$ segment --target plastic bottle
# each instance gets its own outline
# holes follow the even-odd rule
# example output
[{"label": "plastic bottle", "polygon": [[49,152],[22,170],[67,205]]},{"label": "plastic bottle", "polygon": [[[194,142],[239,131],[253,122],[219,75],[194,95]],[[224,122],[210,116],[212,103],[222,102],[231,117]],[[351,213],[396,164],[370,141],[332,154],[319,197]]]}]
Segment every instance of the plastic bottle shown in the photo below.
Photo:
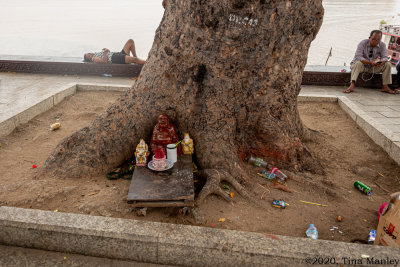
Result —
[{"label": "plastic bottle", "polygon": [[309,224],[309,228],[306,231],[307,238],[308,237],[312,239],[318,239],[318,233],[317,228],[313,225],[315,224]]},{"label": "plastic bottle", "polygon": [[101,76],[105,77],[112,77],[112,74],[108,74],[106,73]]},{"label": "plastic bottle", "polygon": [[60,123],[55,123],[51,125],[50,126],[50,130],[53,131],[58,129],[62,126],[61,125]]},{"label": "plastic bottle", "polygon": [[369,244],[374,244],[376,237],[376,230],[370,230],[369,234],[368,243]]},{"label": "plastic bottle", "polygon": [[276,179],[276,177],[273,173],[271,176],[271,173],[269,171],[263,170],[261,174],[258,174],[262,177],[265,178],[274,183],[276,184],[279,182]]},{"label": "plastic bottle", "polygon": [[287,181],[288,177],[277,168],[275,167],[274,167],[270,170],[272,171],[266,172],[268,171],[263,170],[262,174],[266,175],[268,179],[272,182],[276,183],[283,184]]},{"label": "plastic bottle", "polygon": [[248,159],[248,163],[253,165],[256,166],[260,166],[264,168],[267,168],[268,163],[262,159],[260,158],[251,156],[249,160]]}]

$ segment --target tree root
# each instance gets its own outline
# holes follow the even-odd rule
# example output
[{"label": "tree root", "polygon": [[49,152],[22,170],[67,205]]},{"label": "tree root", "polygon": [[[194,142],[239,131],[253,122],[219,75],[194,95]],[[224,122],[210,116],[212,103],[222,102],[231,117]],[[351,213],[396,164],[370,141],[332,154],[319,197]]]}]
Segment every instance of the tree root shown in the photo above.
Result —
[{"label": "tree root", "polygon": [[220,183],[225,181],[231,184],[238,194],[245,198],[249,200],[258,206],[262,206],[257,200],[250,196],[246,189],[237,180],[246,180],[242,175],[236,173],[236,175],[232,175],[232,174],[223,170],[210,169],[200,170],[199,175],[204,177],[207,179],[206,183],[202,189],[196,201],[198,205],[199,204],[203,203],[206,197],[212,194],[220,196],[227,201],[231,202],[235,200],[232,198],[221,188]]},{"label": "tree root", "polygon": [[303,125],[303,133],[302,140],[305,142],[310,142],[314,140],[320,136],[322,134],[319,131],[311,129]]},{"label": "tree root", "polygon": [[[198,197],[197,201],[199,204],[203,202],[206,197],[212,194],[214,194],[220,196],[226,200],[230,202],[231,201],[233,201],[233,199],[229,197],[221,187],[219,184],[225,180],[229,182],[231,181],[228,181],[233,179],[224,179],[228,177],[223,171],[219,171],[215,169],[206,169],[201,171],[200,170],[199,175],[205,177],[207,180]],[[240,185],[239,189],[232,183],[231,182],[232,185],[238,192],[240,194]],[[224,176],[223,180],[221,177],[223,174]]]}]

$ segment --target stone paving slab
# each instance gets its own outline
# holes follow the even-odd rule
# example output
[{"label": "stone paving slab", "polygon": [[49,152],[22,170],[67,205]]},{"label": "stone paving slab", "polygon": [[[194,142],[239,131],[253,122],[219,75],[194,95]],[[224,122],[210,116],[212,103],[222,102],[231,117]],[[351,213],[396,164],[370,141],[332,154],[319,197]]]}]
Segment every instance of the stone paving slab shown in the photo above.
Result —
[{"label": "stone paving slab", "polygon": [[365,112],[366,114],[373,118],[385,118],[385,116],[384,116],[378,112],[373,111],[373,112],[370,111],[368,112],[369,111]]},{"label": "stone paving slab", "polygon": [[400,111],[381,111],[380,113],[386,117],[389,118],[400,118]]},{"label": "stone paving slab", "polygon": [[399,125],[400,123],[400,117],[390,118],[391,117],[387,117],[383,118],[377,118],[376,120],[379,124],[388,125]]},{"label": "stone paving slab", "polygon": [[383,112],[392,111],[393,113],[393,109],[389,108],[391,107],[380,105],[370,105],[372,106],[367,106],[363,107],[363,111],[370,111]]},{"label": "stone paving slab", "polygon": [[385,125],[388,129],[395,133],[400,133],[400,125],[392,124],[394,125]]},{"label": "stone paving slab", "polygon": [[393,133],[391,139],[393,141],[397,143],[398,142],[400,142],[400,133]]}]

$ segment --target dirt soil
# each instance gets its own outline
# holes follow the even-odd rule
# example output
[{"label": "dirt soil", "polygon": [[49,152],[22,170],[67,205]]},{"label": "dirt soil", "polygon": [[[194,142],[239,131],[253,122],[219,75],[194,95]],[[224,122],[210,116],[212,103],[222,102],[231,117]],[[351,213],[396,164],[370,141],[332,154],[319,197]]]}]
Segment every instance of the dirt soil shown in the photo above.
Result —
[{"label": "dirt soil", "polygon": [[[130,180],[107,180],[105,175],[84,179],[58,179],[44,178],[36,180],[31,179],[38,169],[31,166],[36,165],[40,168],[50,153],[62,139],[88,124],[105,111],[122,93],[116,92],[79,92],[48,111],[36,117],[28,123],[19,127],[10,135],[0,140],[2,144],[0,151],[0,205],[112,217],[192,225],[249,231],[291,236],[304,237],[309,223],[314,223],[318,229],[320,239],[350,242],[354,239],[366,240],[370,229],[376,229],[378,222],[378,207],[388,200],[389,193],[400,191],[400,167],[379,147],[334,103],[299,103],[299,108],[304,125],[319,132],[312,142],[308,142],[307,146],[314,157],[322,163],[326,174],[297,173],[288,180],[287,185],[293,192],[289,193],[273,188],[272,183],[258,176],[256,172],[261,172],[262,168],[244,164],[258,191],[257,196],[262,207],[250,203],[234,192],[233,202],[229,203],[218,196],[210,196],[199,206],[201,213],[180,214],[180,208],[147,208],[147,216],[138,216],[136,210],[126,203]],[[372,188],[372,196],[368,196],[356,190],[352,184],[358,179]],[[282,199],[290,205],[285,209],[272,208],[271,202],[275,199]],[[49,125],[58,121],[63,126],[58,130],[49,132]],[[302,203],[300,200],[328,205],[326,207]],[[195,185],[198,189],[202,181],[196,178]],[[339,215],[343,218],[342,222],[336,221]],[[331,232],[333,226],[339,227]]]}]

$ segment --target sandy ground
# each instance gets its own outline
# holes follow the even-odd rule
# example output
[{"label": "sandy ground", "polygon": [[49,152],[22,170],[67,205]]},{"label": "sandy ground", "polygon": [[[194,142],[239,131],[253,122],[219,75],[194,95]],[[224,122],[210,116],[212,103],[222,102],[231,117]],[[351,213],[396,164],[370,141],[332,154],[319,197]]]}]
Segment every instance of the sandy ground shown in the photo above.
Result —
[{"label": "sandy ground", "polygon": [[[334,103],[298,103],[302,119],[306,126],[319,132],[316,139],[306,144],[313,156],[323,164],[326,175],[318,175],[310,173],[297,173],[295,177],[287,182],[287,187],[294,191],[289,193],[273,188],[271,183],[255,174],[263,169],[245,164],[246,168],[259,190],[257,196],[262,207],[252,204],[235,193],[234,202],[230,203],[217,196],[210,196],[199,206],[203,218],[202,222],[196,221],[192,213],[183,216],[177,208],[148,208],[146,216],[138,216],[136,212],[126,201],[130,180],[107,180],[105,175],[86,179],[44,179],[35,180],[31,178],[37,171],[32,165],[42,166],[48,155],[62,139],[90,123],[121,95],[117,92],[79,92],[16,130],[8,136],[0,140],[2,144],[0,151],[0,205],[123,218],[222,228],[303,237],[309,223],[314,223],[318,229],[320,239],[333,240],[349,242],[353,239],[367,239],[369,230],[376,228],[378,222],[377,211],[380,205],[388,200],[388,193],[400,191],[400,167],[380,148]],[[372,187],[373,195],[368,196],[356,190],[353,184],[357,179]],[[272,199],[283,199],[290,205],[285,209],[278,209],[271,206]],[[49,125],[55,122],[60,122],[62,126],[58,131],[49,131]],[[324,207],[301,203],[300,200],[328,205]],[[337,222],[338,214],[343,218],[342,222]],[[332,226],[338,226],[337,230],[331,231]],[[202,181],[194,183],[197,187]]]}]

